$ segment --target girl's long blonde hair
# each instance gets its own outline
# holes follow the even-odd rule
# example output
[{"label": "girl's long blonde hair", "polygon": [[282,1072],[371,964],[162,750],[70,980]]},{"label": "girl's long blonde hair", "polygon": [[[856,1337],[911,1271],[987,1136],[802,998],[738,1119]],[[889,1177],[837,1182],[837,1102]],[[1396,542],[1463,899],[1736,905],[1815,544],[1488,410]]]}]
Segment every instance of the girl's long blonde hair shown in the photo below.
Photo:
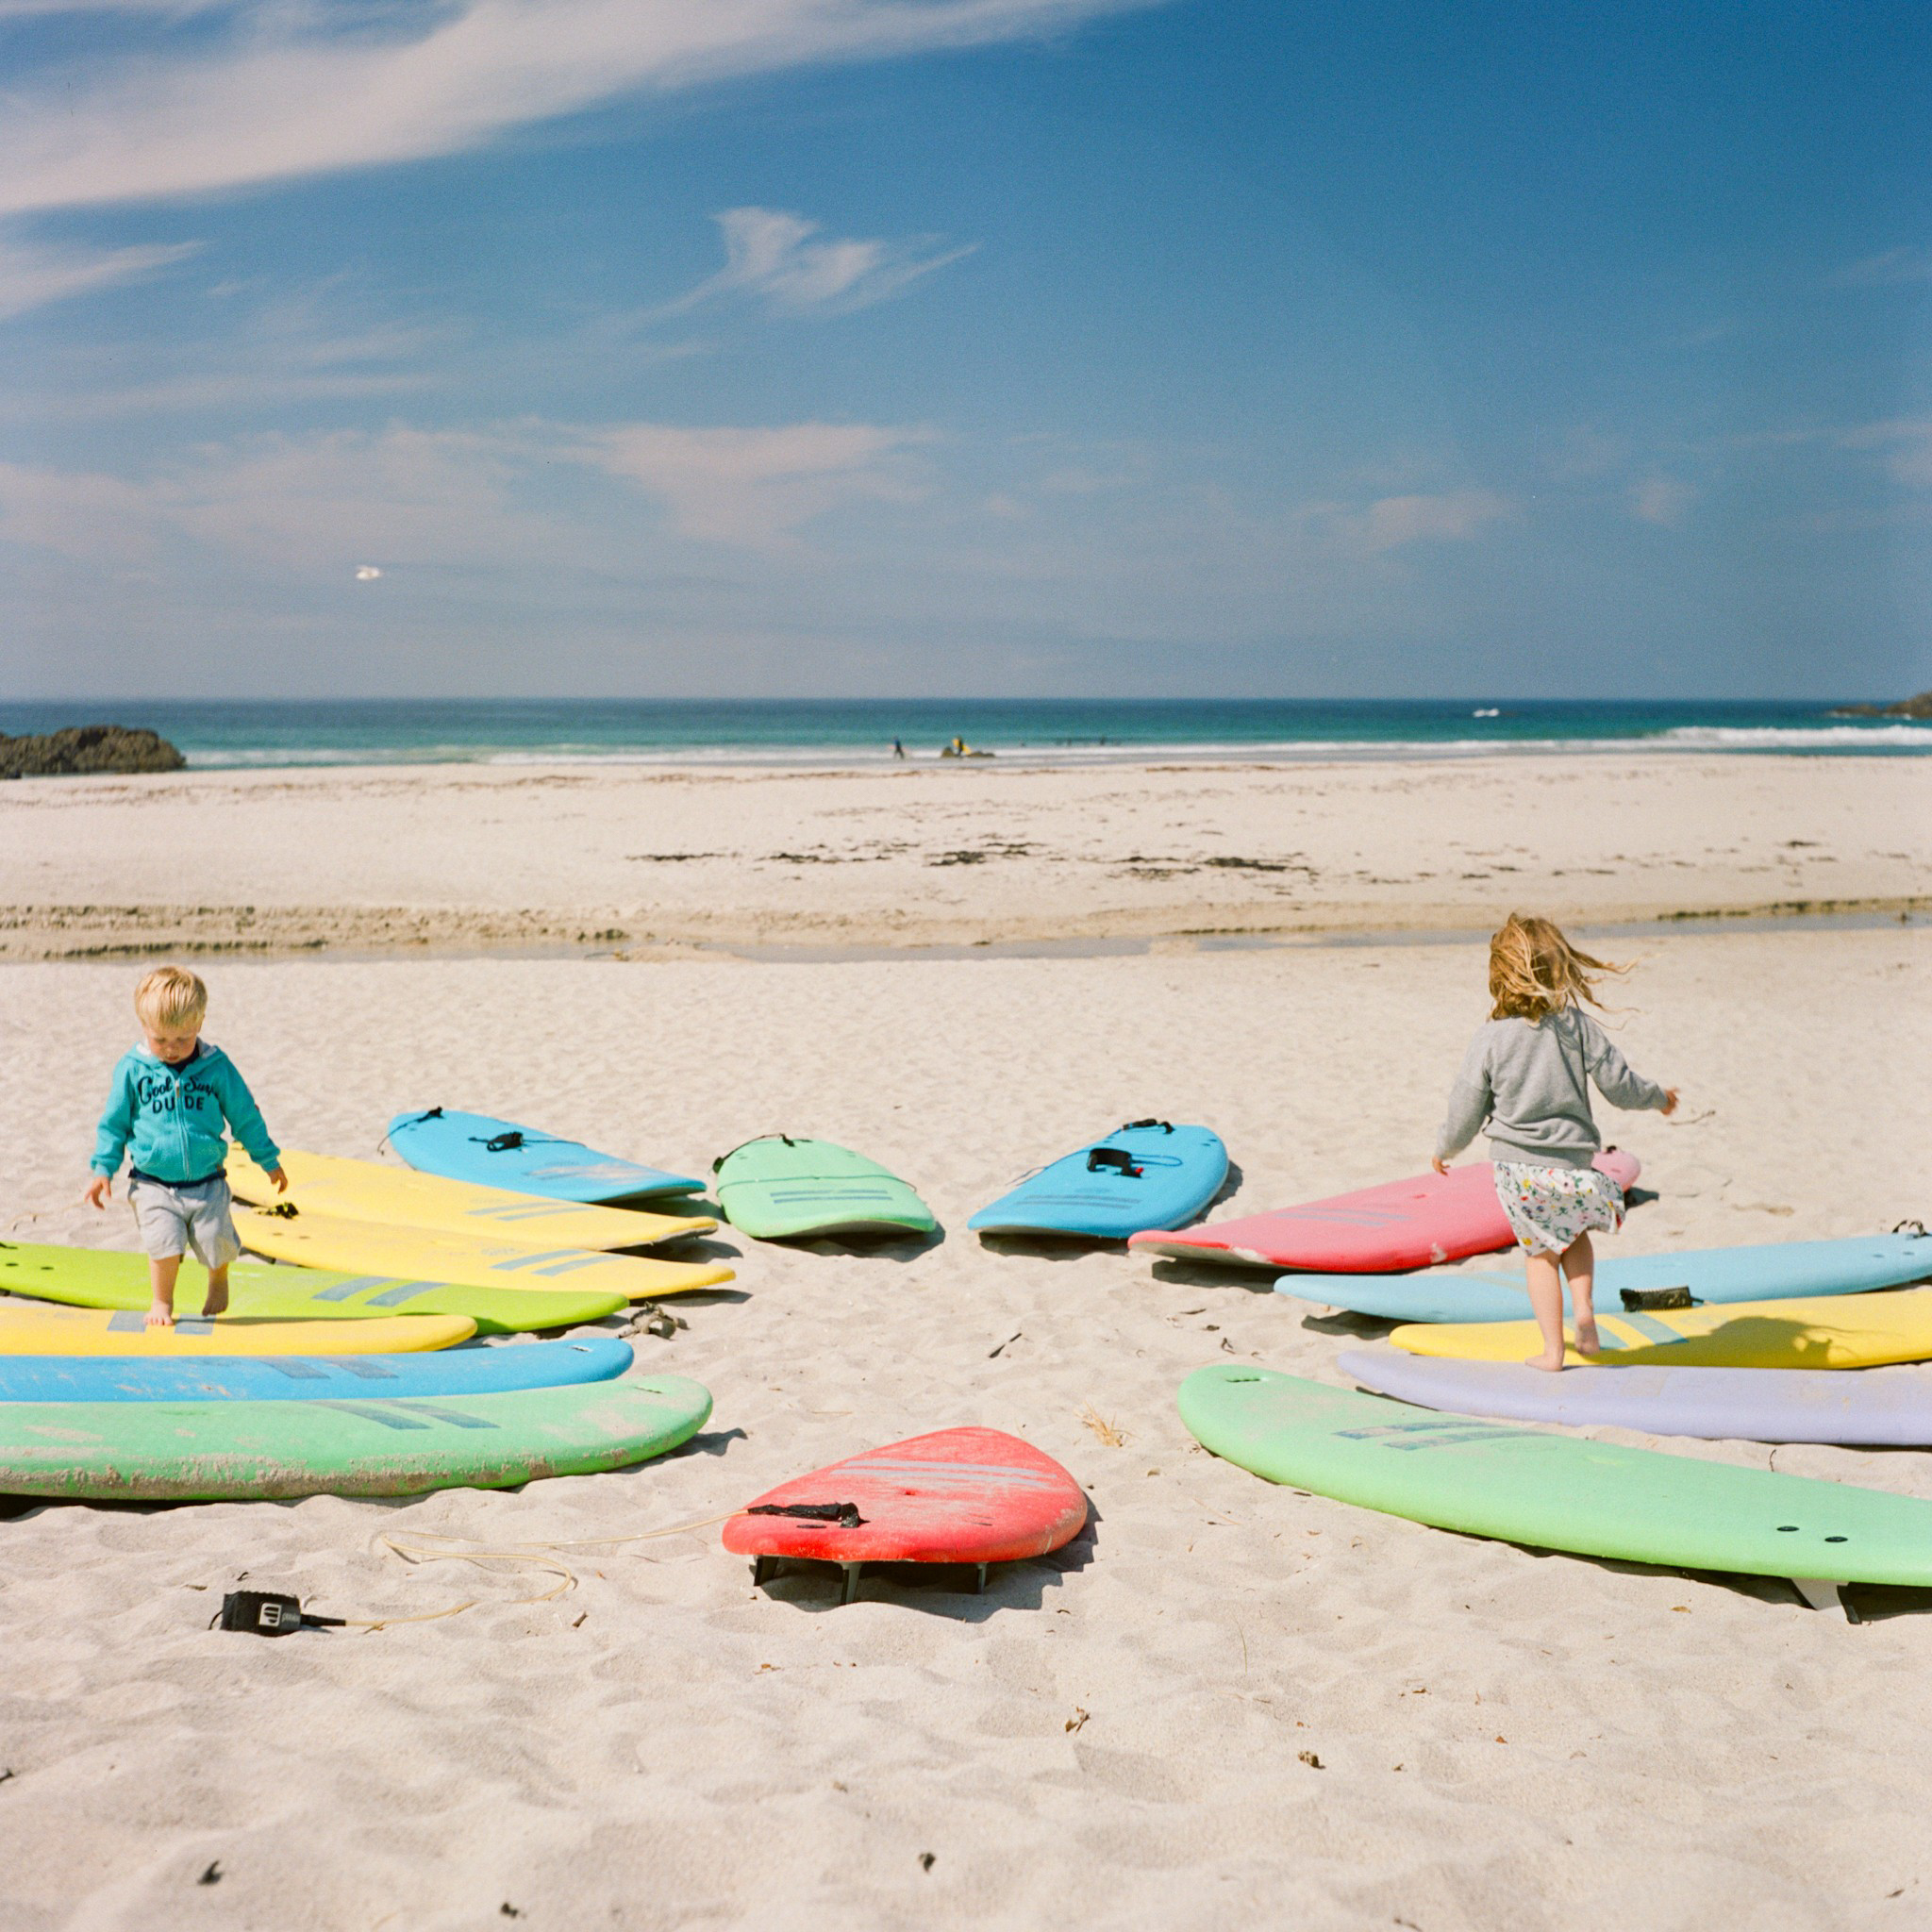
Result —
[{"label": "girl's long blonde hair", "polygon": [[1566,1007],[1587,1002],[1597,1005],[1595,975],[1624,973],[1628,967],[1596,958],[1575,948],[1553,921],[1513,913],[1491,941],[1489,979],[1493,1019],[1516,1017],[1537,1023]]}]

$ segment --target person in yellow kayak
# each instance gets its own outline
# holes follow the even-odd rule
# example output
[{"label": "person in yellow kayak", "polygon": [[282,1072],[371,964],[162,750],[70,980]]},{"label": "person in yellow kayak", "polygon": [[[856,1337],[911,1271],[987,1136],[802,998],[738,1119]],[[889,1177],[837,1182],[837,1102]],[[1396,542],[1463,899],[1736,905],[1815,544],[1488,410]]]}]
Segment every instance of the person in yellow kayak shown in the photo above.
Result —
[{"label": "person in yellow kayak", "polygon": [[207,1006],[207,989],[197,974],[176,966],[152,970],[139,984],[134,1002],[144,1043],[128,1051],[116,1065],[108,1106],[101,1118],[86,1200],[105,1210],[124,1156],[131,1156],[128,1195],[149,1260],[153,1300],[146,1318],[148,1327],[172,1326],[176,1278],[184,1253],[192,1249],[209,1273],[203,1314],[218,1315],[228,1307],[228,1269],[241,1253],[225,1174],[225,1124],[280,1191],[288,1187],[277,1151],[245,1080],[223,1051],[199,1038]]}]

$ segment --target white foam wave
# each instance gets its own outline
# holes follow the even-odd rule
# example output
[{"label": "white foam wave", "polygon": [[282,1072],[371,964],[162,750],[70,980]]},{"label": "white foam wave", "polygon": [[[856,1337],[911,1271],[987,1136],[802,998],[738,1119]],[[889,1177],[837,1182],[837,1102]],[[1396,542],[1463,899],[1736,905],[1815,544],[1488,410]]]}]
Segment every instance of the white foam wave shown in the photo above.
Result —
[{"label": "white foam wave", "polygon": [[1696,748],[1787,748],[1797,749],[1862,746],[1888,746],[1932,750],[1932,726],[1910,724],[1868,724],[1848,723],[1835,725],[1809,727],[1678,726],[1664,734],[1657,742],[1680,744]]},{"label": "white foam wave", "polygon": [[[1578,739],[1477,737],[1439,740],[1311,739],[1276,741],[1004,745],[993,747],[998,763],[1012,765],[1159,764],[1164,762],[1352,761],[1574,755],[1792,752],[1932,753],[1932,726],[1906,723],[1849,724],[1810,727],[1681,726],[1651,735]],[[441,763],[480,763],[493,766],[888,768],[897,765],[889,749],[845,745],[590,746],[569,742],[511,748],[483,744],[343,747],[261,747],[195,750],[187,755],[192,768],[332,767]],[[941,764],[933,750],[913,749],[910,763]]]}]

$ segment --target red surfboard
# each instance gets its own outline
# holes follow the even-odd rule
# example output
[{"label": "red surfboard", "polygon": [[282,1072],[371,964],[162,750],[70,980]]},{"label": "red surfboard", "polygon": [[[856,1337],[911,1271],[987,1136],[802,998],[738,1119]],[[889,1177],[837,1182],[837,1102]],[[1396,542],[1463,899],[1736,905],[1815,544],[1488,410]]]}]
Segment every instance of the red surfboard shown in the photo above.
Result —
[{"label": "red surfboard", "polygon": [[1044,1556],[1070,1541],[1086,1524],[1089,1503],[1081,1488],[1062,1466],[1017,1437],[986,1427],[961,1427],[932,1433],[863,1453],[777,1487],[728,1520],[722,1530],[724,1548],[755,1558],[754,1581],[763,1583],[782,1558],[836,1562],[845,1567],[845,1602],[852,1601],[862,1563],[885,1561],[975,1565],[983,1588],[987,1564]]},{"label": "red surfboard", "polygon": [[[1406,1271],[1509,1247],[1515,1241],[1495,1192],[1491,1163],[1479,1161],[1441,1175],[1433,1174],[1276,1211],[1180,1231],[1148,1231],[1131,1236],[1128,1248],[1159,1256],[1263,1267],[1338,1273],[1377,1273]],[[1641,1171],[1637,1158],[1612,1146],[1597,1156],[1593,1164],[1627,1191]]]}]

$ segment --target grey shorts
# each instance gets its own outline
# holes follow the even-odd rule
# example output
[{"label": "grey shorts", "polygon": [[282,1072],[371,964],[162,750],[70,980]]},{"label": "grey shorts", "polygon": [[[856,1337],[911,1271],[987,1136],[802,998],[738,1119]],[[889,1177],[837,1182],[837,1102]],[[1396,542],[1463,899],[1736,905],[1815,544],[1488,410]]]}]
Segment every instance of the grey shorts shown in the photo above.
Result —
[{"label": "grey shorts", "polygon": [[128,1192],[145,1250],[151,1258],[177,1257],[191,1250],[210,1271],[228,1267],[242,1252],[230,1211],[231,1195],[225,1177],[218,1176],[193,1187],[177,1187],[147,1178],[131,1180]]}]

